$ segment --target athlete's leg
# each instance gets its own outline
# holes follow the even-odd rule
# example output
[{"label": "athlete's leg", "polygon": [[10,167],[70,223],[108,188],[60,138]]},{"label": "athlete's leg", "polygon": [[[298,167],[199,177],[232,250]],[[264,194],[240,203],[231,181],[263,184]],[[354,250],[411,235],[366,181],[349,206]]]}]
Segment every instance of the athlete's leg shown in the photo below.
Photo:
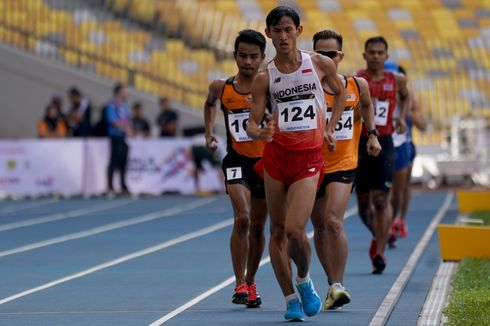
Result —
[{"label": "athlete's leg", "polygon": [[404,237],[408,236],[408,231],[406,219],[408,210],[408,208],[411,198],[411,176],[413,164],[410,164],[407,169],[406,180],[406,185],[404,189],[402,205],[400,207],[400,213],[401,225],[402,229],[400,233],[401,236]]},{"label": "athlete's leg", "polygon": [[374,237],[374,229],[373,225],[374,215],[374,209],[371,197],[370,191],[361,193],[357,192],[358,213],[362,221]]},{"label": "athlete's leg", "polygon": [[328,284],[329,283],[332,275],[331,266],[328,262],[328,248],[327,250],[328,242],[325,211],[326,212],[327,197],[326,194],[322,197],[316,199],[314,205],[311,216],[311,220],[314,227],[314,243],[317,255],[324,270],[327,277]]},{"label": "athlete's leg", "polygon": [[376,246],[376,254],[383,254],[384,252],[385,245],[388,239],[388,234],[392,219],[392,209],[390,201],[390,191],[377,190],[373,190],[372,193],[374,211],[373,228],[375,232]]},{"label": "athlete's leg", "polygon": [[343,279],[348,252],[348,245],[343,226],[343,220],[345,211],[347,207],[351,192],[352,184],[348,184],[336,182],[333,182],[327,185],[326,193],[327,201],[325,214],[328,238],[327,249],[328,264],[330,267],[330,273],[328,276],[330,284],[337,283],[343,283]]},{"label": "athlete's leg", "polygon": [[250,206],[251,194],[249,189],[240,184],[228,184],[227,188],[234,212],[234,223],[230,241],[230,249],[233,267],[237,286],[245,283],[245,269],[249,243],[248,239],[250,222]]},{"label": "athlete's leg", "polygon": [[287,196],[287,212],[285,228],[288,242],[288,252],[290,257],[296,264],[298,277],[303,278],[308,275],[309,266],[311,258],[311,252],[309,242],[305,230],[308,219],[310,217],[314,203],[317,186],[320,175],[317,175],[299,180],[290,185]]},{"label": "athlete's leg", "polygon": [[398,170],[394,173],[393,178],[392,191],[391,189],[392,194],[392,198],[391,202],[393,211],[393,218],[398,217],[399,209],[403,206],[404,196],[406,185],[407,179],[406,181],[406,176],[408,172],[408,166]]},{"label": "athlete's leg", "polygon": [[287,250],[287,241],[285,229],[286,217],[286,212],[287,186],[283,183],[272,178],[264,168],[264,180],[267,206],[270,218],[270,229],[269,252],[271,258],[271,262],[276,278],[285,297],[294,294],[294,289],[291,281],[292,277]]},{"label": "athlete's leg", "polygon": [[247,262],[247,271],[245,279],[248,284],[254,283],[254,278],[259,266],[260,261],[264,250],[265,239],[264,232],[264,228],[267,215],[267,210],[266,199],[251,198],[250,215],[249,242],[249,246]]}]

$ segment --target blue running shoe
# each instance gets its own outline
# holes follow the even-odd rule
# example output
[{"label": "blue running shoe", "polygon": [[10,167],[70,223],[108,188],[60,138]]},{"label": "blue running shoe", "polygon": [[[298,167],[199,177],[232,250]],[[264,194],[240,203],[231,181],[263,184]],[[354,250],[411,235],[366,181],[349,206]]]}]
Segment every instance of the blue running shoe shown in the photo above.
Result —
[{"label": "blue running shoe", "polygon": [[306,315],[310,317],[316,315],[321,310],[322,306],[322,301],[316,292],[313,285],[313,284],[310,278],[309,280],[304,282],[300,284],[296,284],[296,286],[300,295],[303,306],[303,309]]},{"label": "blue running shoe", "polygon": [[287,304],[287,309],[285,315],[284,313],[284,318],[288,321],[304,321],[304,316],[302,306],[298,299],[291,299]]}]

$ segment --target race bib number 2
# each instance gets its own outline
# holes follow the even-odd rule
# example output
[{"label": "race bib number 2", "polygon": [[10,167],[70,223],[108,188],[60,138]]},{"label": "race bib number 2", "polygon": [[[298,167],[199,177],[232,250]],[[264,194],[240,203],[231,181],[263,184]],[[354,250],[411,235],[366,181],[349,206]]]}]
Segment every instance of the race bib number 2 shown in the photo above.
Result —
[{"label": "race bib number 2", "polygon": [[299,131],[317,129],[317,118],[314,99],[303,99],[301,100],[292,101],[277,104],[279,116],[278,117],[278,126],[281,131]]},{"label": "race bib number 2", "polygon": [[375,125],[380,126],[385,126],[387,125],[389,109],[389,100],[384,100],[376,99],[375,112]]},{"label": "race bib number 2", "polygon": [[[349,140],[353,138],[354,115],[354,111],[345,109],[343,113],[335,128],[334,135],[337,140]],[[331,117],[332,112],[328,110],[327,115],[327,125]]]}]

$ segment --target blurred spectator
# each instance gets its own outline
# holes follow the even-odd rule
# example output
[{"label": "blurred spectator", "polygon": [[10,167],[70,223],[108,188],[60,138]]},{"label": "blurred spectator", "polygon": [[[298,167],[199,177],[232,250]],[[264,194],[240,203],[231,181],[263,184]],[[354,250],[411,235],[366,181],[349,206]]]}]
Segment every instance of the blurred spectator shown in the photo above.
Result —
[{"label": "blurred spectator", "polygon": [[165,97],[161,97],[159,100],[159,104],[161,111],[157,118],[157,124],[159,128],[160,132],[160,137],[175,137],[176,133],[178,116],[174,109],[172,108],[169,100]]},{"label": "blurred spectator", "polygon": [[141,103],[136,101],[133,105],[132,110],[132,115],[131,120],[133,131],[133,136],[146,138],[150,136],[150,126],[148,121],[143,115],[143,107]]},{"label": "blurred spectator", "polygon": [[69,99],[71,103],[71,107],[67,117],[68,123],[70,130],[71,135],[75,137],[86,137],[90,136],[91,130],[91,106],[87,98],[83,97],[80,91],[76,87],[72,87],[68,93]]},{"label": "blurred spectator", "polygon": [[47,106],[44,118],[39,121],[38,126],[38,131],[39,137],[44,138],[62,138],[67,136],[67,127],[58,110],[56,106],[52,102]]},{"label": "blurred spectator", "polygon": [[113,179],[114,171],[118,170],[120,175],[121,189],[123,193],[129,193],[125,180],[126,169],[128,158],[128,146],[126,142],[126,137],[132,134],[129,116],[129,111],[127,102],[128,96],[128,91],[125,85],[119,83],[115,85],[113,92],[114,98],[106,106],[104,112],[108,127],[108,135],[110,138],[110,159],[107,174],[109,195],[114,194]]},{"label": "blurred spectator", "polygon": [[54,105],[58,113],[59,117],[61,117],[67,126],[68,126],[67,118],[65,113],[66,113],[63,107],[63,100],[61,95],[55,94],[57,95],[53,95],[51,99],[51,104]]}]

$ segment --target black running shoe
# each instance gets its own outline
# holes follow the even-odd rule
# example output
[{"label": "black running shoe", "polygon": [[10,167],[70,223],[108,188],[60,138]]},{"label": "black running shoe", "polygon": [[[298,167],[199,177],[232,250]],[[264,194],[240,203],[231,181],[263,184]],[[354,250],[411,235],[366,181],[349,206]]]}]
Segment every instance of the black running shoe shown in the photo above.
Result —
[{"label": "black running shoe", "polygon": [[373,269],[372,272],[374,274],[382,274],[386,266],[386,258],[381,254],[376,254],[373,259],[372,262]]}]

